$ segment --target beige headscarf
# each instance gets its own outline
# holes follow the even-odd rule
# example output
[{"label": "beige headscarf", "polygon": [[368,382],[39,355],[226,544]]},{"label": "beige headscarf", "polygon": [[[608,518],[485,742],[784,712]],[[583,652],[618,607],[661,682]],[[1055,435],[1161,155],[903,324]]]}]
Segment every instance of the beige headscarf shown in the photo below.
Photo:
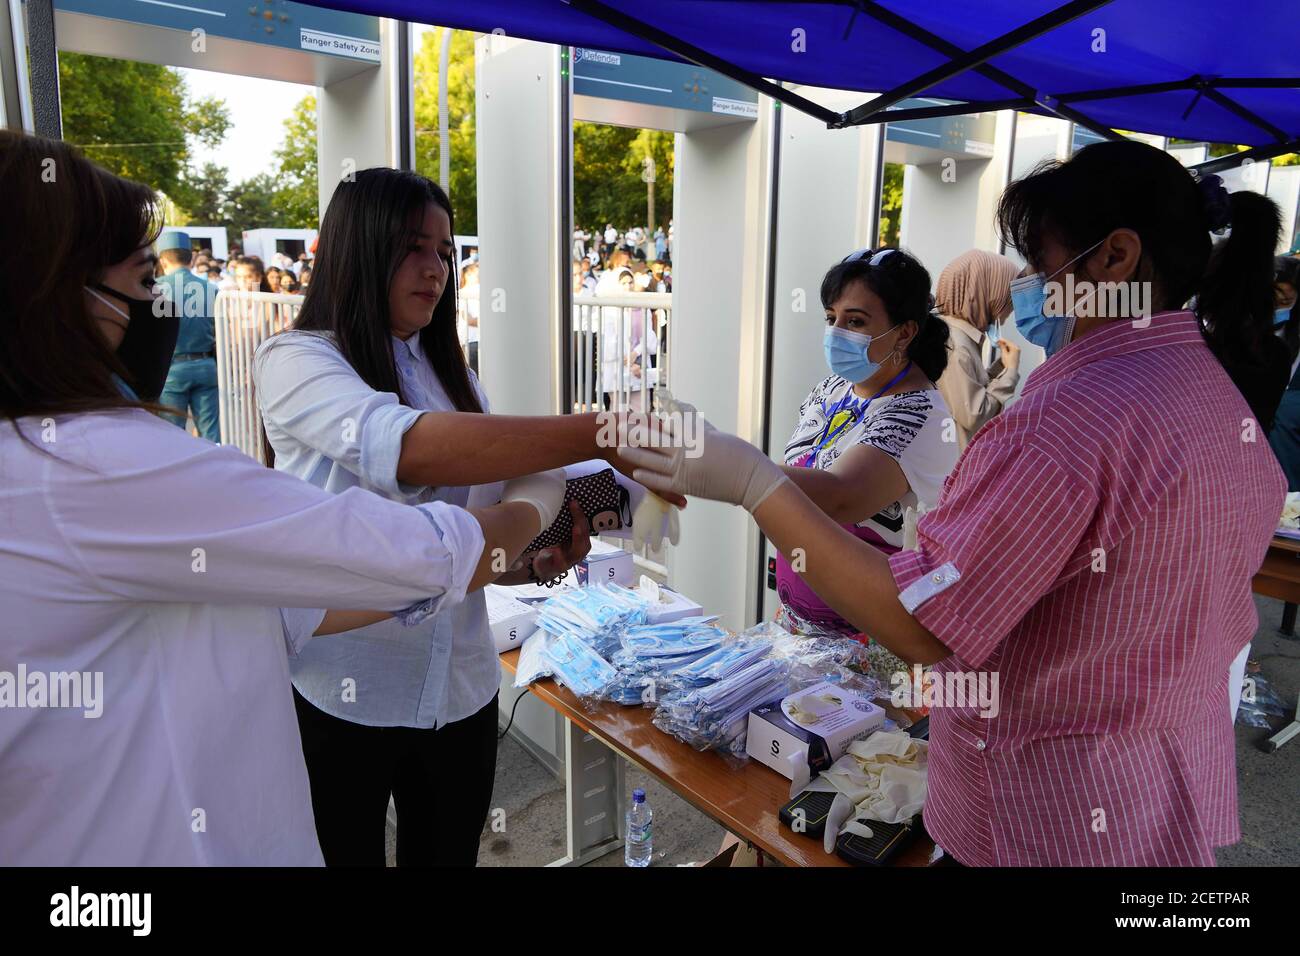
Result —
[{"label": "beige headscarf", "polygon": [[1010,286],[1020,270],[1013,262],[1005,257],[980,250],[970,250],[952,261],[943,271],[938,282],[936,296],[936,308],[940,314],[961,318],[983,332],[991,322],[1000,320],[1011,311],[1011,297]]}]

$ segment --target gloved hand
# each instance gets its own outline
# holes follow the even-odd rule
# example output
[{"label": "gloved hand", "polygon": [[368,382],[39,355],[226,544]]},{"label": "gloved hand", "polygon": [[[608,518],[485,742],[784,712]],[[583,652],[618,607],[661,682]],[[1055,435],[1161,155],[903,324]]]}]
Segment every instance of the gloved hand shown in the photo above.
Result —
[{"label": "gloved hand", "polygon": [[[626,435],[620,435],[619,455],[634,465],[633,478],[650,489],[702,497],[740,505],[752,513],[787,478],[780,468],[758,449],[738,437],[715,429],[689,405],[675,402],[670,412],[680,412],[682,417],[673,414],[659,419],[648,437],[649,447],[626,446]],[[692,431],[697,436],[696,447],[687,449],[685,441]]]},{"label": "gloved hand", "polygon": [[555,469],[509,480],[505,483],[502,493],[502,503],[523,501],[532,505],[538,512],[540,523],[537,533],[546,530],[555,520],[563,504],[566,488],[566,479],[563,469]]},{"label": "gloved hand", "polygon": [[679,508],[663,499],[653,492],[648,491],[637,506],[632,517],[633,541],[635,547],[639,549],[642,544],[649,544],[652,551],[658,551],[662,546],[666,522],[667,539],[674,545],[678,544],[680,536]]}]

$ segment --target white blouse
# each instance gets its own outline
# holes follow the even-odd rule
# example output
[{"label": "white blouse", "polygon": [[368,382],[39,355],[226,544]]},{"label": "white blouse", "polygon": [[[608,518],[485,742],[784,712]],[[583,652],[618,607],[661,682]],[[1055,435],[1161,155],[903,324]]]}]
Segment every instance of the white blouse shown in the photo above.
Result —
[{"label": "white blouse", "polygon": [[466,511],[440,503],[410,508],[358,489],[336,496],[264,467],[235,450],[198,439],[141,410],[23,420],[24,437],[0,423],[0,857],[5,865],[319,865],[321,861],[289,679],[288,658],[302,649],[324,615],[321,607],[398,610],[412,624],[463,598],[484,546],[480,527]]},{"label": "white blouse", "polygon": [[[257,349],[254,367],[255,390],[269,440],[276,454],[275,467],[337,494],[360,486],[406,504],[439,501],[464,507],[483,507],[499,502],[502,484],[432,488],[400,482],[396,475],[403,435],[425,412],[455,410],[415,335],[407,340],[391,339],[397,371],[408,405],[401,404],[394,393],[375,391],[358,375],[326,334],[292,331],[273,336]],[[388,620],[314,643],[292,662],[293,685],[311,704],[336,717],[369,726],[439,727],[472,715],[491,702],[500,685],[500,660],[488,628],[484,594],[476,592],[413,630]],[[471,380],[486,412],[488,401],[471,373]]]}]

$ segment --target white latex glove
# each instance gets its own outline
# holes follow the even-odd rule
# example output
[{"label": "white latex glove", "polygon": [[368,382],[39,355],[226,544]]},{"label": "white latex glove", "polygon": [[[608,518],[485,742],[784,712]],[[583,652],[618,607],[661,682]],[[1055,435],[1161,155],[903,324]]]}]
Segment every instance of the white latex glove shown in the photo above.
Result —
[{"label": "white latex glove", "polygon": [[556,519],[563,504],[566,488],[566,479],[563,469],[554,469],[509,480],[504,485],[501,499],[503,503],[520,501],[529,503],[537,510],[540,522],[537,534],[549,528]]},{"label": "white latex glove", "polygon": [[653,551],[658,551],[662,546],[666,524],[667,538],[674,545],[678,544],[680,536],[679,508],[671,504],[649,490],[637,506],[632,517],[633,539],[634,546],[638,548],[647,543]]},{"label": "white latex glove", "polygon": [[737,504],[752,512],[781,484],[788,480],[780,468],[758,449],[736,436],[717,430],[689,406],[675,403],[675,407],[695,417],[689,428],[697,428],[697,448],[686,449],[680,419],[659,419],[659,425],[650,437],[653,447],[633,447],[626,445],[626,434],[620,434],[619,455],[635,466],[632,478],[654,491],[667,491]]}]

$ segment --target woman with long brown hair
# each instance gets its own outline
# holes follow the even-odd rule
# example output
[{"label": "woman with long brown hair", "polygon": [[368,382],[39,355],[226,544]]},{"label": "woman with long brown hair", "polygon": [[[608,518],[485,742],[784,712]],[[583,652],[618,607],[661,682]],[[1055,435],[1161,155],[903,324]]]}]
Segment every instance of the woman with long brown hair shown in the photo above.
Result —
[{"label": "woman with long brown hair", "polygon": [[358,489],[339,497],[262,467],[236,450],[191,437],[154,414],[177,332],[170,302],[152,292],[157,208],[150,189],[112,175],[61,143],[0,130],[0,194],[7,198],[0,239],[0,616],[5,623],[0,645],[0,860],[13,865],[321,864],[288,678],[288,662],[317,636],[396,616],[415,633],[421,621],[492,579],[502,554],[512,559],[555,518],[564,482],[554,473],[507,485],[504,504],[467,511],[441,501],[410,508]]},{"label": "woman with long brown hair", "polygon": [[[515,417],[488,414],[487,397],[466,362],[457,331],[454,223],[451,203],[441,187],[416,173],[381,168],[364,170],[338,185],[323,219],[313,276],[296,326],[261,345],[254,366],[256,393],[276,467],[338,494],[362,486],[401,502],[443,501],[463,505],[495,500],[501,480],[615,453],[616,448],[598,448],[599,421],[595,415]],[[327,865],[385,865],[385,818],[391,796],[398,813],[397,864],[474,865],[494,783],[500,667],[481,594],[473,596],[423,625],[417,642],[397,640],[388,621],[340,637],[335,645],[310,648],[293,663],[294,685],[319,834]],[[587,521],[574,504],[574,533],[565,547],[542,550],[501,579],[512,584],[551,579],[582,559],[589,548]]]}]

